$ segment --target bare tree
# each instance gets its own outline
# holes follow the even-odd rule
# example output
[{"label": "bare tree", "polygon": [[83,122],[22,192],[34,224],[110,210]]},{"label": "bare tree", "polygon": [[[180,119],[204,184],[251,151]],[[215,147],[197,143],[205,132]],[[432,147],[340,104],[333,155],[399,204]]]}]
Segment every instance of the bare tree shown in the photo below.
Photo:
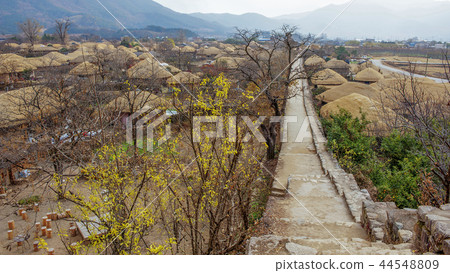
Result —
[{"label": "bare tree", "polygon": [[[261,91],[261,96],[267,100],[274,116],[283,116],[285,109],[285,101],[296,95],[292,93],[289,87],[291,83],[305,76],[298,69],[294,69],[294,64],[298,57],[299,50],[309,39],[308,37],[298,41],[293,40],[296,33],[296,27],[285,25],[278,31],[272,31],[271,43],[261,44],[257,43],[257,38],[263,34],[259,31],[251,31],[243,29],[237,29],[237,38],[244,42],[243,54],[248,60],[237,67],[242,76],[244,81],[252,83]],[[267,158],[271,159],[275,158],[276,143],[280,128],[279,124],[275,123],[265,123],[260,126],[268,145]]]},{"label": "bare tree", "polygon": [[27,19],[25,22],[17,24],[25,36],[27,40],[32,44],[30,45],[34,45],[39,38],[39,33],[43,30],[43,26],[39,24],[36,20],[32,19]]},{"label": "bare tree", "polygon": [[56,34],[60,40],[62,44],[66,44],[68,39],[68,32],[72,24],[71,20],[67,18],[65,19],[61,19],[55,20],[56,26]]}]

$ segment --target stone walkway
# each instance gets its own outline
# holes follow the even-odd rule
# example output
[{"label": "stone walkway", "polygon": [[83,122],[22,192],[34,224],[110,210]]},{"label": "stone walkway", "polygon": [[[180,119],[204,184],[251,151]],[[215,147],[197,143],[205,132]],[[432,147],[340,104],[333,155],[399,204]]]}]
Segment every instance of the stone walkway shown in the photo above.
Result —
[{"label": "stone walkway", "polygon": [[[262,223],[269,232],[265,236],[251,238],[248,247],[248,255],[301,254],[309,255],[322,254],[356,254],[360,255],[369,254],[412,254],[408,245],[391,246],[380,242],[369,242],[366,234],[361,225],[354,220],[345,201],[338,193],[334,185],[324,173],[318,156],[315,150],[311,130],[302,143],[294,143],[304,119],[307,117],[305,109],[303,93],[299,93],[296,97],[288,101],[287,105],[286,116],[297,116],[299,122],[288,124],[288,143],[284,143],[280,154],[273,187],[273,193],[268,202],[267,207]],[[300,81],[295,88],[300,91],[306,82]]]}]

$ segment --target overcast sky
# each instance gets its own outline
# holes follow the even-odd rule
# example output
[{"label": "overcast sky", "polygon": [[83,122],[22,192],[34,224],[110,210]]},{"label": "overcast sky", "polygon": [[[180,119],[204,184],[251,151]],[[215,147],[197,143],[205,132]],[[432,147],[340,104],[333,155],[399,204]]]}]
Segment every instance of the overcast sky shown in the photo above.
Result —
[{"label": "overcast sky", "polygon": [[[209,13],[224,13],[241,14],[249,12],[256,12],[271,17],[288,14],[298,13],[306,11],[310,11],[330,4],[341,4],[351,1],[349,0],[154,0],[157,2],[169,8],[179,12],[188,13],[198,12]],[[395,2],[403,1],[408,4],[409,0],[389,0]],[[366,0],[355,0],[358,1],[368,1]]]}]

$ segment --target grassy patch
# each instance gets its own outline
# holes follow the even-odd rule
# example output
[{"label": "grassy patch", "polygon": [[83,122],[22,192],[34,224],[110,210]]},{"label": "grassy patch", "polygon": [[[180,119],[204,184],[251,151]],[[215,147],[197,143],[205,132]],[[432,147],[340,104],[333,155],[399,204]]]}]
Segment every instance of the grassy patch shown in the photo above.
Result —
[{"label": "grassy patch", "polygon": [[41,198],[39,197],[41,196],[29,196],[31,197],[27,197],[20,200],[18,202],[19,205],[28,205],[36,203],[39,203]]}]

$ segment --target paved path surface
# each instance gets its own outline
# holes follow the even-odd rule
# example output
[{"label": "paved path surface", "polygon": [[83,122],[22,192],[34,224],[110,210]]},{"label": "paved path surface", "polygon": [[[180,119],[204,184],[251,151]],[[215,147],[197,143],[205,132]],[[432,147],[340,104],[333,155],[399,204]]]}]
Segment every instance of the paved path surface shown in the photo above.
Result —
[{"label": "paved path surface", "polygon": [[[399,69],[389,66],[383,64],[382,61],[383,60],[372,60],[372,63],[382,69],[392,72],[398,73],[398,74],[410,76],[411,74],[411,73],[404,70]],[[416,74],[412,74],[414,77],[421,78],[428,78],[438,83],[444,83],[448,82],[447,80],[438,78],[432,77]]]},{"label": "paved path surface", "polygon": [[[410,250],[396,250],[392,247],[381,243],[372,243],[367,240],[367,236],[360,224],[356,223],[350,213],[344,199],[338,194],[334,185],[324,173],[314,147],[311,132],[308,130],[308,136],[300,143],[294,143],[306,114],[302,91],[302,86],[306,85],[306,81],[300,81],[294,88],[300,93],[295,97],[287,102],[286,116],[297,116],[299,122],[288,127],[288,143],[284,143],[280,155],[274,181],[273,194],[269,199],[266,212],[262,221],[269,231],[267,235],[251,238],[249,245],[248,253],[253,255],[266,254],[305,254],[309,255],[320,254],[411,254]],[[407,246],[400,246],[401,249]]]}]

